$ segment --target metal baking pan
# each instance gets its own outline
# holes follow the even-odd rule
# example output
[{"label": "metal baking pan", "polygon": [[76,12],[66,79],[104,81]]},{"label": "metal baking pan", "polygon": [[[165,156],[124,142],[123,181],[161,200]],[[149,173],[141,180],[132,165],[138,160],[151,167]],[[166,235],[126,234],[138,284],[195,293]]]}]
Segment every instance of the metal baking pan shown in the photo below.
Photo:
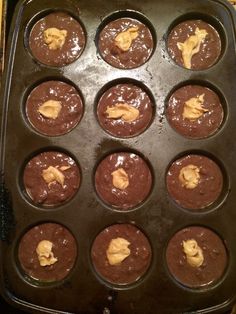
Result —
[{"label": "metal baking pan", "polygon": [[[1,242],[0,249],[1,271],[0,277],[2,294],[10,304],[33,313],[199,313],[222,313],[232,307],[236,293],[236,230],[235,226],[236,216],[235,204],[236,200],[236,148],[234,136],[236,132],[236,109],[235,105],[236,93],[235,23],[234,10],[225,0],[166,0],[165,2],[157,0],[137,1],[125,0],[115,1],[101,0],[81,1],[71,0],[19,1],[11,26],[6,57],[6,67],[3,79],[1,117]],[[201,225],[215,230],[225,241],[229,257],[229,261],[226,273],[217,285],[201,290],[189,289],[175,282],[166,267],[165,252],[168,241],[176,231],[190,225]],[[132,222],[145,232],[150,241],[153,251],[151,267],[145,277],[130,287],[115,287],[100,280],[91,265],[90,254],[91,245],[97,234],[108,225],[122,222]],[[74,234],[78,245],[78,256],[74,270],[67,279],[49,286],[35,284],[26,279],[19,270],[17,259],[17,249],[20,238],[29,227],[47,221],[62,223]],[[153,190],[147,201],[136,209],[128,212],[115,211],[108,208],[98,199],[94,189],[94,171],[98,162],[109,153],[115,151],[135,151],[145,157],[152,166],[154,177]],[[43,209],[31,204],[26,198],[22,190],[21,178],[23,167],[30,156],[47,149],[59,149],[69,152],[78,162],[81,168],[83,179],[79,191],[71,201],[55,209]],[[166,171],[171,161],[186,152],[198,152],[211,156],[220,162],[225,171],[225,197],[202,213],[183,210],[171,201],[166,191],[165,180]],[[98,124],[95,113],[96,97],[105,85],[112,81],[123,79],[135,79],[145,85],[151,92],[155,100],[155,115],[149,128],[139,136],[126,139],[117,139],[104,132]],[[169,125],[164,115],[165,102],[171,90],[186,81],[196,82],[215,87],[224,99],[225,120],[223,126],[217,134],[205,140],[190,140],[177,135]],[[49,79],[59,79],[72,82],[82,93],[85,104],[84,116],[77,128],[63,136],[50,138],[39,134],[32,129],[26,121],[24,110],[25,100],[30,90],[40,82]],[[121,70],[110,67],[98,54],[96,44],[96,34],[103,20],[115,13],[116,17],[144,15],[153,27],[156,34],[155,50],[150,60],[141,67],[131,70]],[[85,50],[79,59],[71,64],[62,68],[57,68],[41,65],[32,58],[27,46],[27,37],[32,23],[47,13],[55,10],[65,11],[82,21],[86,30],[87,42]],[[188,71],[178,66],[169,58],[166,46],[167,33],[175,23],[192,18],[203,19],[212,24],[219,32],[223,45],[223,52],[218,63],[208,70],[200,71]]]}]

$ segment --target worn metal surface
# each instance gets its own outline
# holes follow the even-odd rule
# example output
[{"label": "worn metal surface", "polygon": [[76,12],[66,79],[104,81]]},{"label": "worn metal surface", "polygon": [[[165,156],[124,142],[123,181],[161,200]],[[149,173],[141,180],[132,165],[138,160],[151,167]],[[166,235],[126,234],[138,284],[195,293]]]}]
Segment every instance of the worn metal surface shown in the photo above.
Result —
[{"label": "worn metal surface", "polygon": [[[232,7],[222,0],[192,0],[140,1],[123,0],[119,1],[79,1],[53,0],[33,0],[19,2],[11,29],[7,57],[7,68],[4,75],[4,79],[1,139],[1,170],[4,171],[6,187],[10,190],[16,225],[10,235],[9,242],[1,242],[1,292],[9,302],[23,308],[27,308],[34,313],[57,313],[61,311],[72,313],[192,313],[222,313],[230,307],[236,292],[236,269],[234,264],[236,259],[236,230],[234,226],[236,219],[235,203],[236,199],[236,149],[233,135],[236,131],[236,109],[234,105],[236,95],[235,20]],[[186,226],[199,224],[212,228],[225,240],[229,255],[229,262],[226,274],[217,285],[197,291],[185,288],[175,282],[168,272],[165,261],[165,251],[168,241],[176,231]],[[153,251],[153,260],[147,275],[140,281],[129,287],[117,288],[102,281],[93,270],[90,258],[90,249],[95,236],[105,227],[116,222],[134,222],[149,237]],[[78,258],[74,269],[66,280],[50,286],[36,285],[21,273],[17,259],[18,240],[29,227],[43,221],[53,221],[62,223],[75,235],[78,245]],[[154,181],[152,193],[146,202],[131,212],[112,211],[99,200],[94,189],[94,173],[97,164],[107,153],[126,150],[138,152],[149,161],[153,169]],[[96,96],[106,83],[125,77],[141,81],[151,90],[155,100],[155,116],[150,127],[140,136],[128,139],[117,139],[107,134],[100,127],[95,116]],[[46,149],[61,149],[68,152],[79,162],[82,172],[82,184],[77,194],[69,203],[55,209],[48,210],[37,207],[29,202],[24,193],[22,183],[22,171],[27,160],[36,153]],[[197,151],[213,157],[220,163],[225,174],[225,180],[223,194],[217,203],[201,213],[193,213],[181,209],[170,199],[166,191],[165,180],[166,171],[171,161],[184,153]],[[202,83],[219,91],[222,96],[226,118],[220,131],[209,139],[193,141],[183,138],[172,130],[164,116],[165,101],[172,89],[185,81]],[[95,39],[97,30],[103,18],[120,9],[119,16],[136,15],[136,11],[145,15],[155,29],[157,39],[155,52],[150,60],[141,67],[131,70],[119,70],[111,67],[103,61],[97,52]],[[73,82],[80,89],[85,101],[85,111],[82,121],[73,131],[64,136],[51,138],[40,135],[31,129],[26,119],[24,109],[26,97],[31,89],[39,83],[48,79],[60,79]],[[27,48],[27,40],[30,28],[36,20],[46,13],[55,9],[64,10],[81,19],[87,32],[87,44],[82,56],[75,62],[61,69],[57,69],[41,65],[33,59]],[[189,18],[202,18],[216,27],[222,37],[223,53],[219,62],[209,70],[193,72],[180,68],[171,61],[168,55],[165,42],[168,31],[173,23]],[[132,14],[122,11],[128,9],[133,10]]]}]

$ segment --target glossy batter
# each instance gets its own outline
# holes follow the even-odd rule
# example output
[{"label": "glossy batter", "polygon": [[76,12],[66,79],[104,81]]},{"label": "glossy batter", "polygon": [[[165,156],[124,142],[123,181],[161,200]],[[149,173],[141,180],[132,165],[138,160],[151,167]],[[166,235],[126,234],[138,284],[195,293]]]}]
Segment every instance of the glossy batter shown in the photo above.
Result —
[{"label": "glossy batter", "polygon": [[[41,281],[48,282],[56,281],[64,279],[69,273],[73,267],[77,256],[77,247],[76,242],[73,236],[66,228],[61,225],[53,223],[45,223],[36,226],[32,228],[24,234],[20,242],[18,252],[18,257],[22,268],[26,274],[34,279]],[[57,262],[52,265],[46,266],[41,266],[36,251],[39,242],[44,240],[48,240],[53,244],[52,249],[54,255],[57,260]]]},{"label": "glossy batter", "polygon": [[[95,184],[96,190],[99,196],[103,201],[109,205],[122,210],[127,210],[132,208],[136,206],[145,200],[148,196],[151,190],[152,184],[152,177],[151,172],[148,165],[142,158],[135,154],[126,152],[122,152],[109,155],[98,165],[95,175]],[[113,180],[112,173],[122,167],[128,175],[129,185],[123,190],[115,187],[113,184]]]},{"label": "glossy batter", "polygon": [[[192,226],[178,231],[169,242],[166,253],[166,259],[169,270],[174,277],[182,284],[192,288],[196,288],[215,283],[221,278],[226,268],[228,259],[225,245],[219,236],[209,229],[198,226]],[[183,242],[191,239],[195,239],[202,250],[204,259],[202,265],[199,267],[192,267],[187,261],[186,255],[183,250]]]},{"label": "glossy batter", "polygon": [[[221,193],[223,184],[223,176],[221,171],[218,165],[212,160],[204,156],[200,155],[188,155],[175,161],[170,167],[167,174],[166,181],[168,191],[170,195],[176,203],[185,208],[190,209],[202,209],[207,206],[208,206],[217,200]],[[179,178],[180,173],[181,169],[189,165],[193,165],[198,167],[199,171],[199,181],[196,187],[192,189],[186,188],[182,183]]]},{"label": "glossy batter", "polygon": [[[121,18],[107,24],[104,28],[99,35],[99,39],[98,44],[99,51],[105,61],[111,65],[117,68],[126,69],[130,69],[135,68],[145,63],[150,57],[153,51],[153,47],[154,45],[152,35],[150,31],[147,26],[135,19],[129,18]],[[116,37],[119,33],[123,32],[132,27],[138,27],[139,28],[138,33],[138,37],[134,39],[130,48],[128,51],[123,51],[115,45],[114,41]]]},{"label": "glossy batter", "polygon": [[167,42],[168,51],[172,59],[180,66],[184,67],[183,61],[182,54],[177,45],[178,42],[182,43],[186,41],[186,39],[195,34],[196,28],[205,29],[208,33],[204,41],[200,44],[200,48],[199,52],[192,56],[192,70],[203,70],[208,68],[215,64],[219,58],[221,53],[221,40],[219,35],[217,31],[209,24],[201,20],[188,20],[179,24],[172,29],[168,37]]},{"label": "glossy batter", "polygon": [[[148,240],[144,234],[136,227],[130,224],[117,224],[108,227],[98,234],[93,244],[91,251],[91,256],[93,264],[97,272],[103,277],[110,282],[117,284],[129,284],[137,280],[144,275],[148,268],[150,264],[152,255],[151,247]],[[129,247],[130,251],[130,255],[126,258],[119,264],[115,265],[110,265],[106,255],[106,251],[108,248],[110,241],[116,238],[124,238],[130,243]]]},{"label": "glossy batter", "polygon": [[[187,85],[176,90],[171,96],[168,102],[166,113],[167,118],[171,126],[179,133],[184,136],[191,138],[205,138],[211,135],[217,131],[222,123],[224,114],[220,99],[216,93],[210,89],[202,86],[196,85]],[[207,111],[203,113],[201,117],[193,120],[183,117],[183,115],[185,104],[189,99],[199,97],[200,95],[204,95],[204,99],[203,106]]]},{"label": "glossy batter", "polygon": [[[35,129],[41,133],[46,135],[53,136],[61,135],[65,134],[74,128],[79,122],[82,116],[83,112],[83,104],[80,96],[77,90],[72,86],[64,82],[58,81],[48,81],[39,85],[33,89],[28,98],[26,104],[26,114],[28,119]],[[54,119],[45,116],[39,112],[39,108],[46,102],[52,100],[60,102],[61,108],[58,117]]]},{"label": "glossy batter", "polygon": [[[97,109],[97,113],[99,121],[104,130],[113,135],[119,137],[128,137],[137,135],[144,131],[149,125],[152,119],[153,111],[153,104],[150,98],[146,92],[141,88],[133,84],[118,84],[108,89],[101,97],[98,103]],[[127,104],[139,110],[139,114],[138,118],[133,121],[129,122],[125,121],[122,117],[116,118],[110,118],[106,111],[106,109],[115,105],[118,103]]]},{"label": "glossy batter", "polygon": [[[63,12],[56,12],[48,15],[38,21],[33,27],[30,33],[29,40],[29,46],[32,53],[35,58],[42,63],[46,65],[60,67],[71,63],[77,59],[81,54],[85,46],[86,39],[84,31],[82,27],[79,22],[69,15]],[[56,28],[60,30],[66,30],[67,34],[64,45],[60,48],[55,50],[49,49],[48,45],[44,42],[44,31],[49,28]]]},{"label": "glossy batter", "polygon": [[[27,164],[24,170],[23,179],[25,190],[28,195],[34,203],[48,206],[59,205],[70,199],[74,196],[78,189],[80,184],[80,172],[78,167],[75,161],[69,156],[63,153],[59,152],[51,151],[47,151],[49,152],[44,152],[32,158]],[[49,168],[50,166],[56,168],[63,174],[64,178],[64,183],[62,184],[56,181],[54,181],[48,184],[43,177],[43,171]]]}]

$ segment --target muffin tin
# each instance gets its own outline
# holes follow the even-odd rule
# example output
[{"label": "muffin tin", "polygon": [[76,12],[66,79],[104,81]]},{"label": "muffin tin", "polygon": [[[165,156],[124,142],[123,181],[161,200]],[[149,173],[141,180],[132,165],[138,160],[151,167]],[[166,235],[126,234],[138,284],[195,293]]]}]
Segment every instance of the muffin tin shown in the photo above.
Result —
[{"label": "muffin tin", "polygon": [[[235,201],[236,182],[235,147],[234,137],[236,114],[234,103],[236,97],[235,84],[236,77],[235,38],[235,20],[233,8],[224,0],[194,0],[140,1],[122,0],[118,2],[99,0],[84,1],[68,0],[46,0],[38,1],[19,1],[11,29],[7,55],[8,65],[3,78],[1,144],[1,170],[4,174],[5,185],[10,193],[15,224],[8,237],[8,241],[2,241],[0,249],[1,267],[1,293],[11,304],[35,313],[221,313],[232,306],[236,293],[236,248],[235,244],[236,232],[234,225],[236,220]],[[165,257],[168,242],[177,231],[191,225],[199,225],[212,229],[224,240],[228,253],[228,266],[224,275],[216,285],[197,289],[189,289],[178,283],[168,272]],[[149,240],[152,248],[152,258],[151,265],[144,277],[135,283],[127,286],[116,286],[105,281],[98,276],[92,264],[90,253],[94,238],[106,227],[118,223],[133,223],[142,230]],[[69,229],[76,238],[78,249],[78,254],[75,267],[65,280],[48,285],[31,280],[21,270],[17,256],[19,242],[24,233],[31,227],[44,222],[59,222]],[[94,176],[98,163],[108,154],[121,151],[135,152],[147,160],[153,170],[153,189],[146,201],[131,211],[123,212],[104,205],[95,192]],[[106,84],[112,85],[121,79],[124,82],[139,81],[151,91],[155,101],[155,114],[149,127],[139,136],[123,139],[112,137],[101,128],[96,117],[96,101],[100,92]],[[165,107],[170,92],[184,82],[201,84],[214,87],[224,99],[225,118],[222,127],[215,135],[203,140],[190,140],[176,133],[168,123],[164,115]],[[42,208],[35,205],[25,196],[22,177],[25,164],[33,156],[41,151],[58,150],[69,154],[80,166],[82,177],[81,185],[77,194],[68,202],[56,208]],[[202,211],[186,211],[174,203],[167,193],[165,179],[167,170],[172,161],[188,153],[196,153],[205,155],[215,159],[221,167],[224,175],[224,192],[218,201]],[[30,127],[25,114],[25,102],[31,90],[40,83],[49,80],[59,80],[71,83],[80,90],[84,101],[84,114],[79,124],[70,132],[62,136],[50,137],[39,134]],[[62,68],[58,68],[42,65],[33,58],[28,48],[28,35],[34,23],[47,14],[55,11],[65,11],[83,23],[87,36],[86,46],[81,56],[73,63]],[[120,17],[129,17],[139,19],[155,30],[155,49],[150,59],[141,67],[130,70],[121,70],[112,67],[102,59],[96,47],[98,33],[104,25],[102,20],[109,21]],[[166,41],[168,34],[172,28],[180,22],[189,19],[202,19],[215,27],[221,36],[223,49],[219,61],[210,69],[203,71],[193,71],[184,69],[175,64],[168,55]],[[11,211],[6,204],[1,199],[1,210]],[[1,225],[7,224],[3,218]]]}]

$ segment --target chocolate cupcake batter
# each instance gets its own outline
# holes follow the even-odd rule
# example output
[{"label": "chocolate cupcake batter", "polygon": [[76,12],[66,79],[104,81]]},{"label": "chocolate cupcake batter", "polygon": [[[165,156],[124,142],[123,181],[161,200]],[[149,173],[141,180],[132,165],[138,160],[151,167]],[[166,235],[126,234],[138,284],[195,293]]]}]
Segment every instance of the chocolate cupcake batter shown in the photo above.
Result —
[{"label": "chocolate cupcake batter", "polygon": [[217,94],[210,89],[202,86],[194,85],[187,85],[176,90],[171,96],[169,100],[166,112],[167,118],[170,124],[177,132],[186,137],[193,138],[205,138],[211,135],[217,131],[222,123],[224,114],[220,100]]},{"label": "chocolate cupcake batter", "polygon": [[[179,65],[186,68],[194,70],[203,70],[208,68],[215,64],[219,58],[221,53],[221,40],[219,35],[217,31],[209,24],[201,20],[188,20],[179,24],[173,28],[168,37],[167,43],[168,51],[172,59]],[[192,57],[188,57],[192,55]]]},{"label": "chocolate cupcake batter", "polygon": [[106,62],[113,66],[117,68],[126,69],[130,69],[135,68],[145,63],[150,57],[152,53],[154,45],[152,35],[148,27],[139,21],[135,19],[129,18],[121,18],[111,22],[106,25],[99,35],[98,47],[101,55]]},{"label": "chocolate cupcake batter", "polygon": [[136,281],[145,274],[150,264],[152,255],[151,247],[147,238],[138,228],[130,224],[116,224],[106,228],[100,233],[99,233],[94,242],[91,251],[91,256],[93,264],[97,272],[108,281],[115,284],[130,284]]},{"label": "chocolate cupcake batter", "polygon": [[97,109],[97,113],[99,121],[103,129],[109,133],[115,136],[120,137],[128,137],[137,135],[144,131],[147,128],[151,121],[153,113],[153,105],[147,93],[141,88],[133,84],[118,84],[108,89],[101,97],[98,104]]},{"label": "chocolate cupcake batter", "polygon": [[145,200],[150,192],[152,184],[152,176],[148,165],[143,159],[134,153],[121,152],[108,155],[98,166],[95,175],[95,184],[96,190],[100,198],[107,204],[119,209],[126,210],[133,208]]},{"label": "chocolate cupcake batter", "polygon": [[188,155],[173,162],[168,171],[166,179],[167,188],[170,195],[174,200],[177,203],[181,206],[188,209],[201,209],[208,206],[217,200],[221,193],[223,184],[223,178],[222,173],[218,165],[213,160],[201,155]]},{"label": "chocolate cupcake batter", "polygon": [[37,86],[30,94],[26,103],[26,115],[30,122],[36,130],[45,135],[52,136],[62,135],[68,132],[78,124],[83,114],[83,104],[80,96],[77,90],[72,86],[66,83],[59,81],[47,81]]},{"label": "chocolate cupcake batter", "polygon": [[192,226],[178,231],[169,242],[166,253],[166,259],[169,270],[176,280],[186,286],[193,288],[203,287],[203,286],[216,283],[222,276],[227,266],[227,254],[225,246],[222,240],[212,231],[206,228],[197,226]]},{"label": "chocolate cupcake batter", "polygon": [[80,182],[80,171],[75,161],[69,156],[63,153],[54,151],[47,151],[49,152],[44,152],[32,158],[27,164],[24,170],[23,179],[25,190],[28,195],[33,201],[34,203],[48,206],[59,205],[73,197],[79,188]]},{"label": "chocolate cupcake batter", "polygon": [[65,13],[61,12],[56,12],[48,15],[38,21],[33,27],[30,33],[29,40],[29,46],[33,55],[37,60],[46,65],[60,67],[71,63],[77,59],[81,54],[85,46],[85,34],[83,29],[79,22],[69,15]]},{"label": "chocolate cupcake batter", "polygon": [[24,234],[19,244],[18,255],[19,261],[24,272],[29,276],[36,280],[47,282],[58,281],[64,279],[69,273],[74,266],[77,255],[77,246],[73,236],[64,226],[54,223],[44,223],[34,227]]}]

